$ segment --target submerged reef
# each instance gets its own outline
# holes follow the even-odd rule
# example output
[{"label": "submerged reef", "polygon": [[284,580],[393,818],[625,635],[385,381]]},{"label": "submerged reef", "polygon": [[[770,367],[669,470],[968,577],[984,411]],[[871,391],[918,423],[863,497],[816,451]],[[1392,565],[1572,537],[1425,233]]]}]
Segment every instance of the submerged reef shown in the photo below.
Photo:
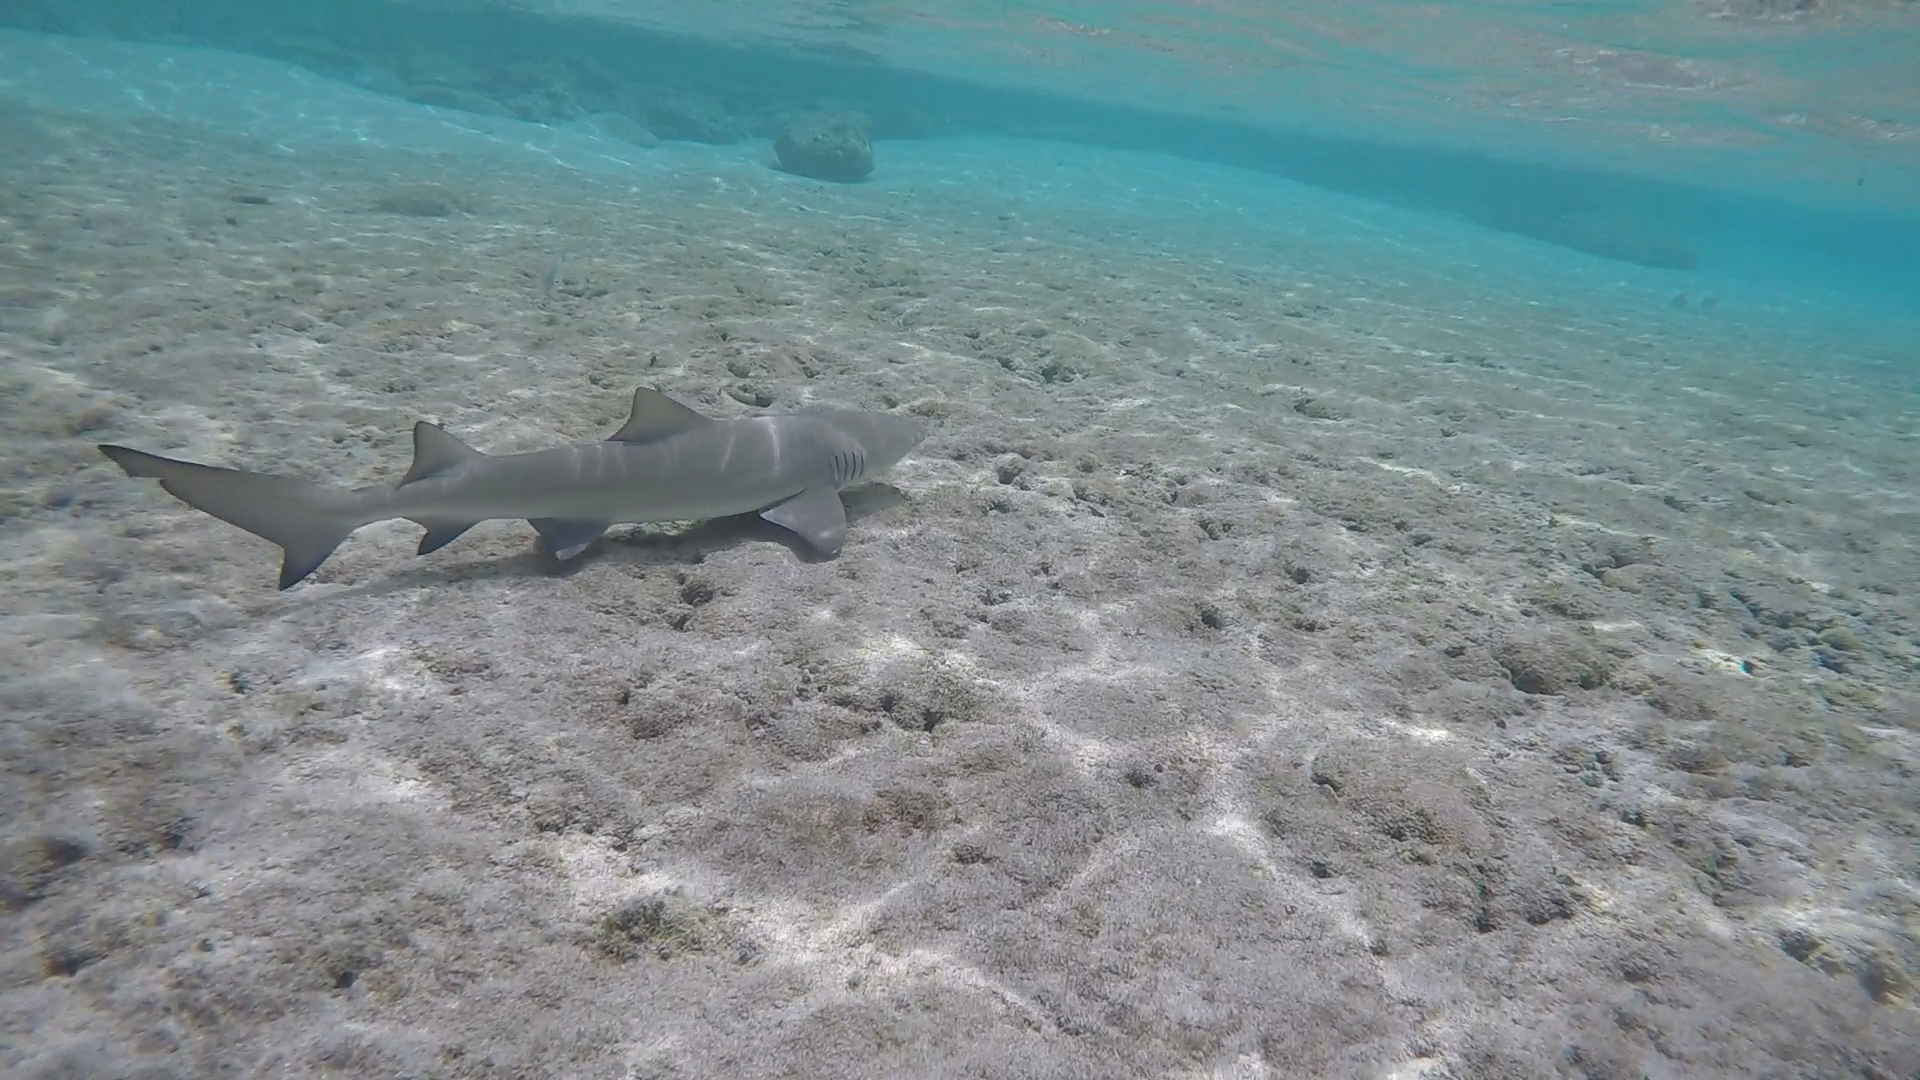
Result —
[{"label": "submerged reef", "polygon": [[798,175],[838,182],[853,182],[865,179],[874,169],[873,151],[866,118],[855,112],[803,116],[790,121],[775,138],[774,147],[781,170]]}]

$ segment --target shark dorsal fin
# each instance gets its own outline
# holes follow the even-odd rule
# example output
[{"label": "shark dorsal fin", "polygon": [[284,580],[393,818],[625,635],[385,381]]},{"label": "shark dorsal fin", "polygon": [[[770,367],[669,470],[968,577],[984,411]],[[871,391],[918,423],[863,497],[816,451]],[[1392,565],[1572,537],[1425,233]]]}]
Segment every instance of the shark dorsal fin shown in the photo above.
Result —
[{"label": "shark dorsal fin", "polygon": [[609,441],[636,443],[652,442],[711,425],[719,422],[669,398],[658,391],[643,387],[635,390],[630,417],[621,429],[609,437]]},{"label": "shark dorsal fin", "polygon": [[401,486],[435,475],[455,466],[485,456],[439,426],[425,421],[416,422],[414,430],[414,458],[411,466],[400,482]]}]

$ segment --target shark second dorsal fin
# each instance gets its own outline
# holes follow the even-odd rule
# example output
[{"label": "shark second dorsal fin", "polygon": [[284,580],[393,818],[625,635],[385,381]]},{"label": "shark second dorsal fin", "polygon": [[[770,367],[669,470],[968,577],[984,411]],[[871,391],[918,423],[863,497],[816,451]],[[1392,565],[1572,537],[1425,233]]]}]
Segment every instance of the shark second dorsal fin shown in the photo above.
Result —
[{"label": "shark second dorsal fin", "polygon": [[629,418],[621,429],[609,437],[609,441],[640,443],[657,441],[719,422],[675,401],[656,390],[644,387],[636,389]]},{"label": "shark second dorsal fin", "polygon": [[455,466],[485,456],[439,426],[424,421],[416,422],[414,430],[414,458],[411,466],[400,482],[401,486],[435,475]]}]

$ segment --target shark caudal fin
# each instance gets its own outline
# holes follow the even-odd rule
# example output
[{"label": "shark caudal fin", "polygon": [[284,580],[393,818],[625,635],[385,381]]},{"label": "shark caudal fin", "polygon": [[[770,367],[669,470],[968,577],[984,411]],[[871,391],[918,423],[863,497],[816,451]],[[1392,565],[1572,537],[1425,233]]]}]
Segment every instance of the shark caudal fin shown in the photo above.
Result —
[{"label": "shark caudal fin", "polygon": [[343,490],[298,479],[217,467],[176,460],[120,446],[102,444],[98,449],[132,477],[158,479],[165,490],[189,505],[282,547],[284,557],[278,587],[284,590],[315,571],[347,536],[364,523],[362,517],[341,506]]}]

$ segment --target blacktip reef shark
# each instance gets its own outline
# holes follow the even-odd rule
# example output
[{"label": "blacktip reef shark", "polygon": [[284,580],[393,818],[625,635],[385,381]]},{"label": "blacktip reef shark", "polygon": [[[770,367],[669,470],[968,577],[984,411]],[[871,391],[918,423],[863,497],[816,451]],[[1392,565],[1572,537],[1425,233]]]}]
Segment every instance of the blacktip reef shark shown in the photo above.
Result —
[{"label": "blacktip reef shark", "polygon": [[890,413],[826,408],[733,419],[711,418],[644,386],[635,391],[628,422],[607,440],[499,456],[484,454],[429,421],[415,423],[413,463],[398,485],[351,488],[172,459],[121,446],[102,444],[98,448],[132,477],[158,479],[165,490],[191,506],[281,546],[284,555],[278,587],[285,590],[313,573],[351,533],[368,524],[400,517],[425,527],[417,553],[435,552],[483,520],[525,518],[537,530],[547,550],[562,561],[578,555],[613,524],[697,520],[752,513],[792,532],[823,557],[838,555],[848,528],[839,490],[880,475],[920,443],[926,428],[915,418]]}]

